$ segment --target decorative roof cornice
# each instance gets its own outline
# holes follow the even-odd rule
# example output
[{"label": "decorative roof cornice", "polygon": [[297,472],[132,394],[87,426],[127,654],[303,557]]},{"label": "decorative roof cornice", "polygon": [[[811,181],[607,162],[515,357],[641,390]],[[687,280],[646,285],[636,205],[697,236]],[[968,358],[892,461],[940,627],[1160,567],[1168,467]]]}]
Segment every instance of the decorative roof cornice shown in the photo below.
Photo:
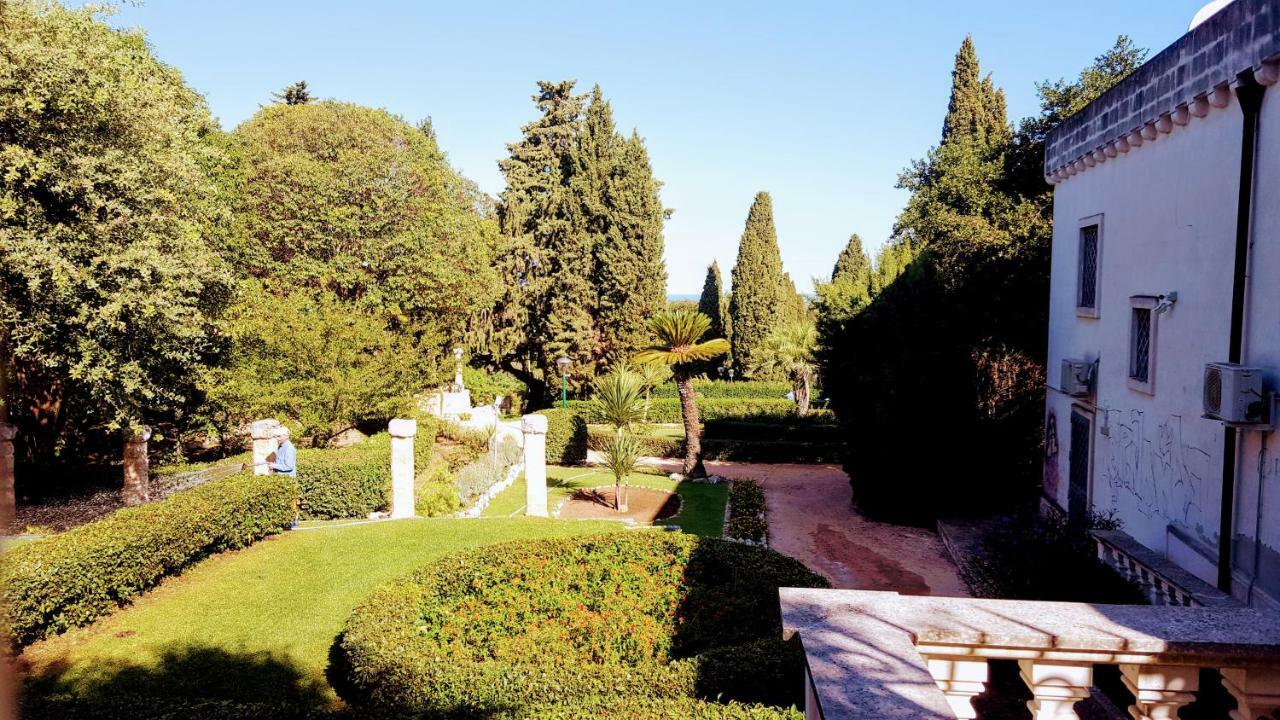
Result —
[{"label": "decorative roof cornice", "polygon": [[1056,184],[1108,160],[1123,155],[1191,123],[1193,119],[1206,117],[1213,109],[1228,108],[1240,76],[1251,71],[1259,84],[1273,85],[1280,77],[1280,0],[1237,0],[1193,29],[1090,104],[1055,128],[1046,140],[1045,181]]}]

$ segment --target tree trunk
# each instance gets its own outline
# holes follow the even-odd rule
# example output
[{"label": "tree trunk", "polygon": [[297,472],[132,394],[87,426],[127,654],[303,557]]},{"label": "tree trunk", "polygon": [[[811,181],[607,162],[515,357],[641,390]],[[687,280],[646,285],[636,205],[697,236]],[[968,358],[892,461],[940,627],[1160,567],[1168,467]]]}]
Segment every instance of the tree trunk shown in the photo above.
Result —
[{"label": "tree trunk", "polygon": [[797,408],[797,415],[803,417],[808,414],[810,407],[810,380],[808,374],[803,374],[796,378],[793,386]]},{"label": "tree trunk", "polygon": [[625,494],[624,493],[624,485],[619,479],[615,484],[615,510],[620,513],[625,513],[629,511],[629,505]]},{"label": "tree trunk", "polygon": [[687,370],[679,369],[676,375],[676,381],[681,402],[685,433],[686,449],[683,472],[686,477],[693,478],[706,477],[706,472],[702,458],[700,438],[700,422],[691,375]]}]

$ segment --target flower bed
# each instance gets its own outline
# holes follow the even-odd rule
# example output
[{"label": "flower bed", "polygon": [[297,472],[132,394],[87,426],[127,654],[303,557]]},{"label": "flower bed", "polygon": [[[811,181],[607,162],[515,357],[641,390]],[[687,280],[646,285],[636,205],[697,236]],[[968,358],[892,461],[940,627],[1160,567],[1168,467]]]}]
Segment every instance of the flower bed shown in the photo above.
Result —
[{"label": "flower bed", "polygon": [[725,538],[752,545],[768,546],[765,496],[763,490],[757,481],[748,479],[732,481],[729,492],[729,503],[726,511]]},{"label": "flower bed", "polygon": [[[786,705],[799,702],[802,666],[797,649],[781,641],[777,587],[827,587],[827,582],[794,560],[763,549],[680,534],[639,532],[501,545],[449,557],[376,591],[354,612],[340,640],[351,702],[367,706],[472,717],[563,703],[571,712],[574,701],[603,697],[626,708],[625,698],[684,700],[698,698]],[[747,715],[705,715],[709,717],[751,717]]]}]

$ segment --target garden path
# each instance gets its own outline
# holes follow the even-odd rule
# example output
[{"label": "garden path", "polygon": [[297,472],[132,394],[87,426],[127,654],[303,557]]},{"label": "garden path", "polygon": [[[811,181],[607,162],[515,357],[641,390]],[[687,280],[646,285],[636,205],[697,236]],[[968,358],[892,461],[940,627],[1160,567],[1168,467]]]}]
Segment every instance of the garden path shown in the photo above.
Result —
[{"label": "garden path", "polygon": [[[771,548],[800,560],[829,579],[836,588],[893,591],[913,595],[966,596],[970,595],[937,535],[926,529],[872,521],[859,514],[852,506],[849,477],[836,465],[784,464],[761,464],[712,461],[706,463],[709,472],[729,478],[749,478],[758,480],[765,490]],[[651,460],[668,472],[679,472],[680,460]]]}]

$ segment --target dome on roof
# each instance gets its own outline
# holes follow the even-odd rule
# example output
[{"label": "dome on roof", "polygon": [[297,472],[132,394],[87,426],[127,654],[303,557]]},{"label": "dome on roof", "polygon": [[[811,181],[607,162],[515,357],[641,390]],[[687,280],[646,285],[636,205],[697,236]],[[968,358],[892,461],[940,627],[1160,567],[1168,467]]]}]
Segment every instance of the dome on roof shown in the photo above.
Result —
[{"label": "dome on roof", "polygon": [[1213,0],[1202,7],[1194,16],[1188,28],[1189,31],[1194,29],[1234,1],[1232,0]]}]

